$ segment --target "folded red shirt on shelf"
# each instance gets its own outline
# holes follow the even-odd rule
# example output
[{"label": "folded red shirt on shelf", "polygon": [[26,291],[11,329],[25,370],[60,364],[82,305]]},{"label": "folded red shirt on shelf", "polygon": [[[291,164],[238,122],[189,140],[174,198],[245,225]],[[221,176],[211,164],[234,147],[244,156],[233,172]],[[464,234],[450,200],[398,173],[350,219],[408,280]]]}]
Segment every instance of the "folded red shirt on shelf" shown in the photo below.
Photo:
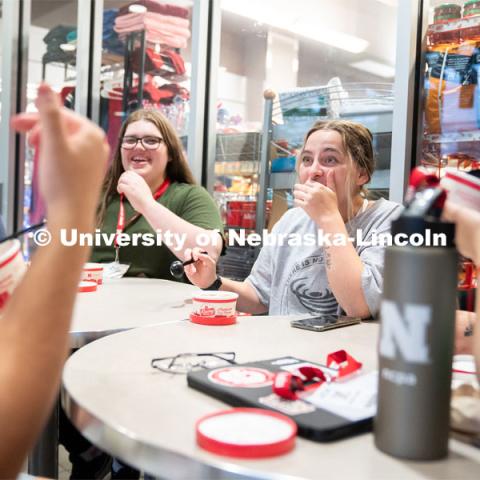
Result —
[{"label": "folded red shirt on shelf", "polygon": [[[145,53],[145,61],[144,72],[165,77],[169,77],[173,74],[182,75],[186,72],[183,58],[175,52],[169,49],[163,49],[159,52],[155,51],[155,49],[147,46]],[[134,72],[140,72],[140,63],[141,51],[139,47],[133,52],[132,59],[132,68]]]},{"label": "folded red shirt on shelf", "polygon": [[188,19],[185,19],[152,12],[145,12],[141,13],[130,13],[122,16],[116,17],[114,25],[114,30],[118,32],[133,31],[149,26],[159,29],[164,28],[167,30],[180,35],[190,36],[190,24]]},{"label": "folded red shirt on shelf", "polygon": [[[149,45],[154,46],[157,44],[174,48],[178,48],[182,49],[187,48],[187,42],[185,39],[173,36],[162,34],[158,32],[153,32],[146,29],[145,34],[146,41]],[[119,34],[119,38],[124,42],[128,34],[124,33],[125,34]]]}]

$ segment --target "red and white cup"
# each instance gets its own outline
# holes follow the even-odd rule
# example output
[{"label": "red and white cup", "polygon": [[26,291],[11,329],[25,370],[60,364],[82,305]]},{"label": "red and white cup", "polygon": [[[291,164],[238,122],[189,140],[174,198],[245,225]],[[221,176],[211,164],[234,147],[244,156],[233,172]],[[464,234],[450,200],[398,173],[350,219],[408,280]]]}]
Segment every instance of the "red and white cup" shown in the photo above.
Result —
[{"label": "red and white cup", "polygon": [[81,279],[83,281],[91,281],[95,282],[100,286],[103,282],[103,274],[104,268],[103,264],[99,263],[86,263],[83,269]]},{"label": "red and white cup", "polygon": [[20,242],[16,239],[7,241],[0,245],[0,312],[2,311],[11,295],[23,276],[26,270],[26,264],[22,255]]},{"label": "red and white cup", "polygon": [[225,291],[204,291],[196,293],[193,297],[193,314],[202,317],[234,317],[236,313],[236,305],[238,297],[237,293]]},{"label": "red and white cup", "polygon": [[480,212],[480,179],[465,172],[452,169],[446,169],[445,175],[441,181],[441,186],[448,191],[448,200],[456,204],[471,208]]}]

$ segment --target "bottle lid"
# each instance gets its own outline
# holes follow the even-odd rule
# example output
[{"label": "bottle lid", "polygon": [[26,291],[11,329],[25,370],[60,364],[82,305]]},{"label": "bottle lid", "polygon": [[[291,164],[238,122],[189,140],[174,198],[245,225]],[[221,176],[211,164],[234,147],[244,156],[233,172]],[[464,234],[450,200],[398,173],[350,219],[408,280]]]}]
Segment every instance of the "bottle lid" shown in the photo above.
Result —
[{"label": "bottle lid", "polygon": [[[444,3],[439,5],[434,8],[434,13],[441,13],[456,12],[456,11],[460,12],[462,7],[460,5],[453,3]],[[479,0],[468,0],[464,5],[464,6],[468,4]]]},{"label": "bottle lid", "polygon": [[479,5],[475,7],[472,6],[472,7],[464,11],[464,17],[472,16],[480,14],[480,3],[479,1]]},{"label": "bottle lid", "polygon": [[288,452],[294,448],[297,431],[297,426],[294,421],[282,414],[266,410],[254,408],[233,408],[208,415],[200,419],[196,425],[196,432],[197,442],[199,446],[213,453],[226,456],[245,458],[257,458],[277,456]]},{"label": "bottle lid", "polygon": [[216,326],[236,324],[236,315],[230,316],[204,316],[191,313],[190,318],[191,322],[196,324]]}]

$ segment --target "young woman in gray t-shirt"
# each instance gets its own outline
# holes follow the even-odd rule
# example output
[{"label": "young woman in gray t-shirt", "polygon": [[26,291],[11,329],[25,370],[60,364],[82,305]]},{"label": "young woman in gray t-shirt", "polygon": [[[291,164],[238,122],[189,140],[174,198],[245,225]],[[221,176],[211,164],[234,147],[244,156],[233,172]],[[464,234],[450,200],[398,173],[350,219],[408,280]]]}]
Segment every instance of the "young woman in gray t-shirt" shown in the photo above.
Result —
[{"label": "young woman in gray t-shirt", "polygon": [[364,185],[370,181],[374,168],[374,156],[371,132],[359,123],[339,120],[317,122],[307,134],[297,160],[298,183],[294,187],[295,208],[287,211],[273,229],[267,247],[265,243],[249,277],[243,282],[217,277],[214,259],[196,249],[184,251],[186,259],[192,257],[197,261],[184,269],[191,282],[202,288],[213,288],[239,293],[237,309],[253,313],[286,314],[310,313],[315,314],[345,313],[351,316],[368,317],[377,311],[383,280],[383,246],[377,242],[378,236],[389,232],[391,219],[399,213],[401,206],[385,200],[369,201]]}]

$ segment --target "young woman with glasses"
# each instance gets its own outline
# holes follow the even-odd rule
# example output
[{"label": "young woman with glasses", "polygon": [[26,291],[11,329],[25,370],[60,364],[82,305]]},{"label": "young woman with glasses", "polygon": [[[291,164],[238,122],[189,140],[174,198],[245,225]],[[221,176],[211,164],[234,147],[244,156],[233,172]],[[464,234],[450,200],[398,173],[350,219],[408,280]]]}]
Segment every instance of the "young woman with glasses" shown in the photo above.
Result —
[{"label": "young woman with glasses", "polygon": [[[138,237],[137,246],[132,245],[119,247],[103,245],[94,247],[92,262],[113,262],[118,251],[118,261],[131,265],[126,275],[173,279],[169,271],[171,262],[182,255],[185,248],[194,248],[200,235],[211,240],[204,249],[213,258],[217,258],[222,250],[223,242],[221,234],[223,228],[218,209],[207,191],[196,184],[185,157],[180,140],[169,122],[157,111],[144,109],[133,112],[124,123],[120,131],[120,139],[103,185],[103,194],[98,214],[98,225],[102,233],[113,234],[119,230],[127,234],[133,243],[134,234],[156,234],[161,231],[163,245],[145,245],[157,240],[158,236],[148,238]],[[121,210],[125,213],[122,219]]]}]

